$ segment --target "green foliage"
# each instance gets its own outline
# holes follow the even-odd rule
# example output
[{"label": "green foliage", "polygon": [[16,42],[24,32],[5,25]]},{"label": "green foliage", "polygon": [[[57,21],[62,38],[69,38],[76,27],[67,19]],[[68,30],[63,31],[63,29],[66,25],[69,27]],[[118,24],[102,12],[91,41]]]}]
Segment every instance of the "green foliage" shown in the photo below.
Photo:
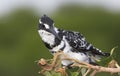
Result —
[{"label": "green foliage", "polygon": [[82,68],[81,71],[82,76],[86,73],[87,69],[86,68]]},{"label": "green foliage", "polygon": [[72,76],[78,76],[80,74],[78,72],[74,72],[73,71]]},{"label": "green foliage", "polygon": [[[59,73],[54,72],[54,71],[47,72],[49,71],[47,71],[43,74],[46,76],[61,76],[61,74]],[[70,72],[72,73],[67,76],[78,76],[79,74],[79,72]]]},{"label": "green foliage", "polygon": [[59,73],[53,72],[55,71],[50,71],[52,72],[45,72],[45,76],[61,76],[61,74]]}]

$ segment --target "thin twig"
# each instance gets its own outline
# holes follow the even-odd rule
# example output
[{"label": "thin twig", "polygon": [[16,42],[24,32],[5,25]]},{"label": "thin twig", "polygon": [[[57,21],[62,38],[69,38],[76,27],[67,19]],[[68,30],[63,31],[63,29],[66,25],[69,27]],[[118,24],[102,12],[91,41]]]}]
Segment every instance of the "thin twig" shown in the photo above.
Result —
[{"label": "thin twig", "polygon": [[88,74],[91,70],[91,68],[89,68],[83,76],[87,76]]},{"label": "thin twig", "polygon": [[91,74],[90,76],[95,76],[97,72],[95,69]]}]

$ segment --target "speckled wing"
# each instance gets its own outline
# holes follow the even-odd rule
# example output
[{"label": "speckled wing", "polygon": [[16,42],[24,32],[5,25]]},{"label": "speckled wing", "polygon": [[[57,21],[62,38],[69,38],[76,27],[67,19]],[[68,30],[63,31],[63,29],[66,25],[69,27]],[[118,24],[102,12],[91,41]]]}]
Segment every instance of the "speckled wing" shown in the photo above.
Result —
[{"label": "speckled wing", "polygon": [[73,49],[73,51],[78,52],[85,52],[89,51],[90,52],[94,55],[106,56],[110,56],[110,53],[105,53],[100,50],[99,49],[94,47],[92,44],[88,43],[85,39],[85,37],[83,37],[83,35],[78,32],[66,31],[65,33],[64,31],[65,37],[67,40],[69,44]]},{"label": "speckled wing", "polygon": [[76,51],[84,52],[90,50],[90,48],[92,45],[88,43],[85,39],[85,37],[83,37],[83,35],[78,32],[76,32],[66,31],[65,33],[65,37],[67,40],[69,44],[72,48],[78,50]]}]

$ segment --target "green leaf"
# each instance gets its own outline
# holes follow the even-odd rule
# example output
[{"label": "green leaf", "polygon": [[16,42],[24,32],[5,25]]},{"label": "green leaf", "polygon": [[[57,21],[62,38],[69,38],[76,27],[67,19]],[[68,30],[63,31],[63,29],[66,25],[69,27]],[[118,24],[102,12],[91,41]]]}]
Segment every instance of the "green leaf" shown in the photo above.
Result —
[{"label": "green leaf", "polygon": [[110,56],[112,56],[114,52],[115,49],[119,47],[117,46],[113,48],[112,49],[110,53]]},{"label": "green leaf", "polygon": [[80,74],[78,72],[74,72],[70,75],[74,76],[78,76]]},{"label": "green leaf", "polygon": [[86,68],[82,68],[81,71],[82,76],[85,74],[87,69]]},{"label": "green leaf", "polygon": [[51,71],[52,76],[61,76],[61,73],[58,73],[54,71]]},{"label": "green leaf", "polygon": [[45,76],[54,76],[49,72],[45,72]]}]

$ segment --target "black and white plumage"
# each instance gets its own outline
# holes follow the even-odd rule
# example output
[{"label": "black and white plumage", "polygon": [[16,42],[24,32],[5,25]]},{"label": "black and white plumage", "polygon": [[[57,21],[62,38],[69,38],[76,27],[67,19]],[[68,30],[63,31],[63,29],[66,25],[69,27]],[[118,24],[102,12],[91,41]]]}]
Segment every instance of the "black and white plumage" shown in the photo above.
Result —
[{"label": "black and white plumage", "polygon": [[[78,59],[78,60],[87,62],[93,64],[91,63],[95,63],[95,60],[91,58],[91,56],[96,57],[107,56],[111,55],[109,53],[105,53],[100,50],[96,48],[91,44],[86,41],[85,38],[86,37],[82,37],[84,36],[78,32],[70,31],[59,29],[54,26],[54,21],[50,18],[47,16],[45,15],[41,17],[39,21],[38,30],[39,33],[42,39],[42,40],[47,48],[48,48],[51,53],[53,54],[60,50],[62,50],[64,54],[66,54],[68,57]],[[65,66],[67,66],[73,63],[72,61],[67,60],[63,60],[62,63]],[[63,58],[62,56],[61,58]]]}]

